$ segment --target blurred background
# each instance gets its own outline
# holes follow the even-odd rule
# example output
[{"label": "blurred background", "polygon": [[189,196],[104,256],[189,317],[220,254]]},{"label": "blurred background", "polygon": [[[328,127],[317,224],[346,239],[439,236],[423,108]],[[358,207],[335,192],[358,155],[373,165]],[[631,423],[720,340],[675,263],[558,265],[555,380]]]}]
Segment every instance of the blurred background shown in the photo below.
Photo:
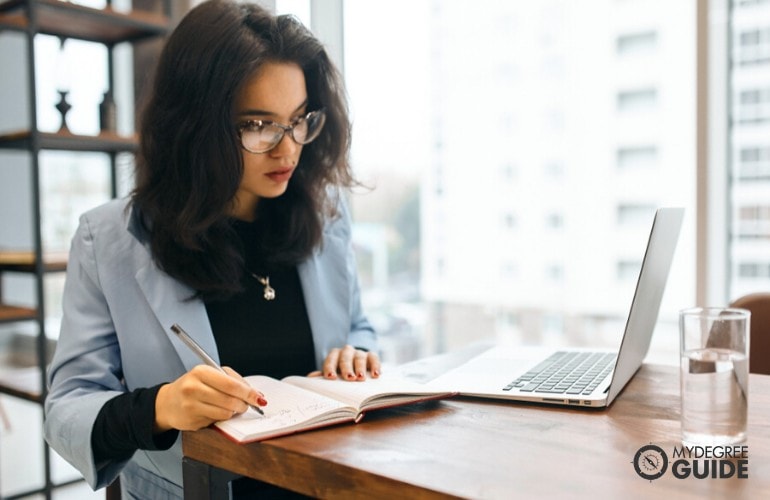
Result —
[{"label": "blurred background", "polygon": [[[677,311],[695,305],[722,305],[746,293],[770,289],[770,0],[559,0],[521,1],[399,0],[358,2],[341,0],[267,0],[259,2],[281,13],[293,13],[322,38],[344,72],[353,120],[352,164],[362,185],[351,196],[354,221],[353,234],[365,306],[381,337],[384,361],[400,363],[485,340],[529,344],[618,346],[656,207],[681,206],[687,210],[648,361],[678,364]],[[38,129],[54,132],[61,126],[57,90],[68,89],[71,108],[66,120],[72,133],[88,135],[99,132],[97,109],[107,86],[108,54],[101,44],[40,35],[35,38]],[[45,250],[66,252],[80,213],[111,198],[109,161],[102,153],[46,152],[41,155],[42,232]],[[0,396],[0,496],[9,496],[40,481],[40,449],[27,443],[40,433],[40,405]],[[5,168],[26,161],[18,152],[0,151],[0,248],[30,248],[34,224],[27,206],[31,180],[24,168]],[[25,120],[24,38],[0,29],[0,132],[22,128]],[[115,46],[118,133],[134,131],[133,99],[147,69],[136,65],[133,46]],[[0,348],[2,353],[33,351],[36,324],[0,324]],[[53,346],[58,334],[63,273],[46,275],[46,333]],[[30,277],[10,275],[2,279],[2,301],[34,303],[34,282]],[[133,157],[118,155],[118,195],[125,195],[132,187]],[[67,465],[55,463],[56,477],[73,477]],[[105,0],[77,0],[79,4],[104,9]],[[131,10],[131,0],[114,0],[113,9]],[[179,15],[196,2],[171,2]]]}]

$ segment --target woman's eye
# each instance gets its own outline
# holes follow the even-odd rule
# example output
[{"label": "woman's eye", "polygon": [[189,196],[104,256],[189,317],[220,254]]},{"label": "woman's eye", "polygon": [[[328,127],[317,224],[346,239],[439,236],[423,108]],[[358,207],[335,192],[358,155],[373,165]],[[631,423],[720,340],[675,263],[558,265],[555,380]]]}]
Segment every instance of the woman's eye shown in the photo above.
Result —
[{"label": "woman's eye", "polygon": [[242,130],[246,132],[256,133],[260,133],[270,128],[272,124],[271,122],[256,121],[252,122],[248,122],[243,125]]},{"label": "woman's eye", "polygon": [[306,119],[307,113],[305,113],[292,119],[290,123],[292,125],[294,125],[303,121]]}]

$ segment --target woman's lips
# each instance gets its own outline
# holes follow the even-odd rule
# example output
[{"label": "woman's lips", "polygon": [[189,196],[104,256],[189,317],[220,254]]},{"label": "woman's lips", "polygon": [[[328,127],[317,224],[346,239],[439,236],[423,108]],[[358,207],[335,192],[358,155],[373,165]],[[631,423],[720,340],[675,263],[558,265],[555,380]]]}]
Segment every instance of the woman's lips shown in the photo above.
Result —
[{"label": "woman's lips", "polygon": [[289,167],[286,168],[282,168],[269,172],[265,175],[275,182],[280,183],[288,181],[291,177],[293,172],[293,168]]}]

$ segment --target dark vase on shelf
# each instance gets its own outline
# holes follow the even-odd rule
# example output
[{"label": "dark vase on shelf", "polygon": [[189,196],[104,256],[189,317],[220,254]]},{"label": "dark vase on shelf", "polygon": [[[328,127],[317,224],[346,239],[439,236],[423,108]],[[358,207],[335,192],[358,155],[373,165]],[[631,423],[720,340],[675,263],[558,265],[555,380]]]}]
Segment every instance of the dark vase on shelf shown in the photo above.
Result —
[{"label": "dark vase on shelf", "polygon": [[100,129],[104,132],[111,132],[115,133],[117,128],[116,105],[111,93],[112,92],[105,92],[103,99],[99,106]]},{"label": "dark vase on shelf", "polygon": [[60,112],[61,116],[61,124],[60,131],[65,132],[69,132],[68,127],[66,121],[66,115],[72,107],[67,101],[67,97],[68,91],[59,90],[60,99],[55,108]]}]

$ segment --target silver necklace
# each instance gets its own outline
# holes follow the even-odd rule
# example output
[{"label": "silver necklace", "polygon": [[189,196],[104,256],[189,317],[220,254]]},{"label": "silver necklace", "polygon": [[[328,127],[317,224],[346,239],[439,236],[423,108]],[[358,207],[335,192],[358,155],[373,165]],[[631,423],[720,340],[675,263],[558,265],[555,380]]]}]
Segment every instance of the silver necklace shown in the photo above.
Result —
[{"label": "silver necklace", "polygon": [[270,279],[268,274],[264,277],[258,275],[254,273],[250,273],[252,277],[264,286],[263,292],[263,296],[265,300],[270,301],[274,300],[276,296],[276,293],[274,288],[270,286]]}]

